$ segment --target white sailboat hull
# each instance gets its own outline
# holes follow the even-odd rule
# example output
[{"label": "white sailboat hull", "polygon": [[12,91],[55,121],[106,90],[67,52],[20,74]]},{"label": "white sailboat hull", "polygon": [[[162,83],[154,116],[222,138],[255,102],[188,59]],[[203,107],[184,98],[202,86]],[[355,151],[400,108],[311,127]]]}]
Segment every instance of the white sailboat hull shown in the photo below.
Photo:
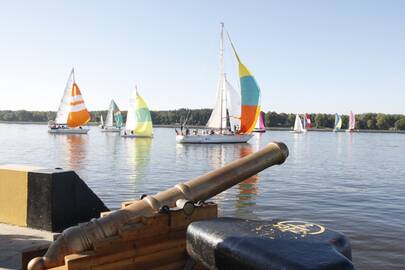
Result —
[{"label": "white sailboat hull", "polygon": [[100,131],[103,132],[114,132],[118,133],[122,130],[120,128],[114,127],[103,127],[105,128],[101,128]]},{"label": "white sailboat hull", "polygon": [[264,133],[266,132],[266,128],[255,128],[253,131],[253,132]]},{"label": "white sailboat hull", "polygon": [[153,138],[153,135],[149,136],[142,135],[136,134],[121,134],[121,137],[126,138]]},{"label": "white sailboat hull", "polygon": [[188,144],[214,144],[235,143],[245,143],[253,137],[254,136],[250,134],[236,135],[214,134],[212,135],[177,135],[176,137],[176,141],[177,143]]},{"label": "white sailboat hull", "polygon": [[48,133],[55,134],[86,134],[88,133],[90,129],[86,128],[61,128],[53,129],[49,128],[48,131]]},{"label": "white sailboat hull", "polygon": [[308,131],[305,129],[301,130],[296,130],[290,131],[291,133],[300,134],[306,133]]}]

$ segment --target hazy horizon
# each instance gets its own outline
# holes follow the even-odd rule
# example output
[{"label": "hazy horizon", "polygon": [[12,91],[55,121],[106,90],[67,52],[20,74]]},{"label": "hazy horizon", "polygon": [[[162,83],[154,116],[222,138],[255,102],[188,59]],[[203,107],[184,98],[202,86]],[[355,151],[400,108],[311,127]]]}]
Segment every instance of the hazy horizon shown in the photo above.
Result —
[{"label": "hazy horizon", "polygon": [[[76,77],[88,109],[92,111],[107,109],[112,97],[123,111],[127,109],[130,95],[136,84],[151,110],[173,110],[181,108],[212,108],[214,104],[218,69],[219,23],[224,21],[243,62],[252,72],[261,87],[263,110],[290,113],[347,113],[351,110],[356,113],[377,112],[395,114],[405,114],[403,103],[405,99],[405,15],[405,2],[400,0],[378,1],[320,1],[252,1],[248,3],[240,1],[172,1],[122,1],[118,2],[96,1],[48,1],[34,2],[4,2],[0,11],[0,32],[3,41],[0,45],[0,110],[56,111],[71,67],[76,68]],[[237,85],[235,65],[232,53],[226,50],[226,68],[233,84]]]}]

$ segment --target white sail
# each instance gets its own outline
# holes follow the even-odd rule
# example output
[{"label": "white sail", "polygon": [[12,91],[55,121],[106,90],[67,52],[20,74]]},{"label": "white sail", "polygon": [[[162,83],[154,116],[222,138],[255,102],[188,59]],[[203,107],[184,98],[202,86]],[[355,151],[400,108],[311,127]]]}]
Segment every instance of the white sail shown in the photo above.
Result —
[{"label": "white sail", "polygon": [[256,122],[255,127],[254,129],[257,130],[261,129],[260,124],[260,120],[261,116],[260,114]]},{"label": "white sail", "polygon": [[74,69],[72,69],[72,70],[67,81],[64,92],[63,91],[63,96],[60,103],[59,108],[57,112],[56,118],[55,120],[56,124],[67,124],[68,117],[70,109],[70,97],[74,81]]},{"label": "white sail", "polygon": [[239,92],[225,79],[225,85],[227,97],[226,99],[227,101],[226,107],[228,110],[230,126],[231,130],[235,132],[235,128],[239,128],[240,127],[241,105],[241,96]]},{"label": "white sail", "polygon": [[219,74],[219,78],[217,88],[216,103],[211,115],[207,123],[207,127],[209,128],[222,129],[226,128],[226,124],[227,120],[226,115],[227,110],[226,106],[227,102],[227,94],[225,89],[226,87],[226,81],[224,71],[224,58],[223,35],[223,24],[221,24],[221,35],[220,42],[219,59],[220,65]]},{"label": "white sail", "polygon": [[102,114],[101,114],[100,118],[100,122],[101,126],[104,126],[104,120]]},{"label": "white sail", "polygon": [[352,111],[350,111],[349,118],[349,122],[348,129],[350,130],[354,130],[355,128],[355,116]]},{"label": "white sail", "polygon": [[307,123],[305,115],[304,114],[302,119],[302,123],[301,127],[302,125],[302,130],[305,131],[306,131],[306,127]]},{"label": "white sail", "polygon": [[295,119],[294,130],[296,132],[302,132],[303,130],[303,126],[300,118],[298,114],[297,114]]},{"label": "white sail", "polygon": [[108,113],[106,119],[105,125],[108,127],[113,127],[114,109],[114,104],[113,100],[112,100],[109,107]]},{"label": "white sail", "polygon": [[133,130],[136,126],[136,117],[135,113],[136,107],[136,99],[135,101],[136,93],[136,89],[129,100],[129,104],[127,116],[127,120],[125,123],[125,130],[129,130],[129,131]]},{"label": "white sail", "polygon": [[351,129],[353,129],[354,131],[355,127],[355,114],[352,113],[352,122]]},{"label": "white sail", "polygon": [[210,128],[219,129],[226,128],[226,96],[225,85],[225,81],[222,76],[221,76],[218,82],[217,95],[215,107],[214,107],[210,117],[207,123],[207,127]]},{"label": "white sail", "polygon": [[136,125],[136,114],[135,116],[136,110],[136,102],[135,98],[136,96],[136,92],[135,90],[130,99],[129,107],[127,113],[126,123],[125,126],[125,130],[132,131]]},{"label": "white sail", "polygon": [[342,119],[339,115],[339,114],[336,113],[335,116],[335,125],[334,130],[337,131],[341,129],[342,123]]}]

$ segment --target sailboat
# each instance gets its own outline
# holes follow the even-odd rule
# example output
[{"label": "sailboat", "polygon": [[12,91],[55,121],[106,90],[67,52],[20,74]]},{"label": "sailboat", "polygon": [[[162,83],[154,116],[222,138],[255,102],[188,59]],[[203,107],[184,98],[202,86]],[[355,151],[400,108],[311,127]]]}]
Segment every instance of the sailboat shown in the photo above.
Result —
[{"label": "sailboat", "polygon": [[256,122],[255,128],[254,128],[253,132],[257,132],[262,133],[266,132],[266,129],[264,124],[265,114],[262,110],[260,113],[259,119]]},{"label": "sailboat", "polygon": [[121,131],[121,136],[129,138],[149,138],[153,137],[153,129],[151,115],[147,105],[143,98],[138,93],[136,88],[131,98],[129,108],[127,113],[127,117],[125,127],[123,131]]},{"label": "sailboat", "polygon": [[101,127],[101,131],[104,132],[120,132],[123,122],[123,118],[121,112],[118,107],[114,101],[115,100],[111,100],[110,104],[105,123]]},{"label": "sailboat", "polygon": [[296,115],[293,131],[290,132],[295,133],[305,133],[307,131],[303,126],[303,124],[299,115],[300,114],[296,114]]},{"label": "sailboat", "polygon": [[305,114],[305,118],[304,127],[305,125],[307,129],[310,129],[311,127],[311,119],[307,113]]},{"label": "sailboat", "polygon": [[179,143],[195,143],[199,144],[214,143],[244,143],[253,137],[252,132],[260,113],[260,90],[255,79],[251,73],[241,61],[232,43],[228,34],[229,41],[239,66],[240,88],[240,92],[235,89],[226,78],[224,63],[224,24],[221,22],[219,59],[219,78],[217,88],[217,93],[216,104],[206,125],[207,129],[200,133],[196,131],[191,135],[187,128],[185,133],[176,131],[177,135],[175,140]]},{"label": "sailboat", "polygon": [[352,111],[350,111],[349,117],[349,121],[348,130],[347,128],[346,132],[353,132],[355,129],[355,113],[354,115]]},{"label": "sailboat", "polygon": [[86,107],[80,90],[75,80],[75,73],[73,68],[67,81],[63,95],[57,114],[55,121],[50,121],[48,124],[48,132],[56,134],[87,134],[90,129],[81,127],[90,121],[90,115]]},{"label": "sailboat", "polygon": [[103,116],[104,115],[100,114],[100,123],[99,127],[102,128],[104,127],[104,121]]},{"label": "sailboat", "polygon": [[337,112],[335,115],[335,122],[333,131],[336,132],[340,131],[340,130],[342,126],[342,119]]}]

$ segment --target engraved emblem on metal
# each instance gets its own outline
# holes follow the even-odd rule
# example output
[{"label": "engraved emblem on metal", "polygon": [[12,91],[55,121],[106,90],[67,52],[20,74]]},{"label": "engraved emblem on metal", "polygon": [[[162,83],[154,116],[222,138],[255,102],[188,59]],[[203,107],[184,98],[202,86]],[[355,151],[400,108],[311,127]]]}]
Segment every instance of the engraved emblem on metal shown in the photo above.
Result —
[{"label": "engraved emblem on metal", "polygon": [[299,221],[280,221],[272,226],[276,228],[282,232],[290,232],[295,234],[308,235],[313,235],[322,234],[325,230],[326,229],[322,226],[317,224],[307,222]]}]

